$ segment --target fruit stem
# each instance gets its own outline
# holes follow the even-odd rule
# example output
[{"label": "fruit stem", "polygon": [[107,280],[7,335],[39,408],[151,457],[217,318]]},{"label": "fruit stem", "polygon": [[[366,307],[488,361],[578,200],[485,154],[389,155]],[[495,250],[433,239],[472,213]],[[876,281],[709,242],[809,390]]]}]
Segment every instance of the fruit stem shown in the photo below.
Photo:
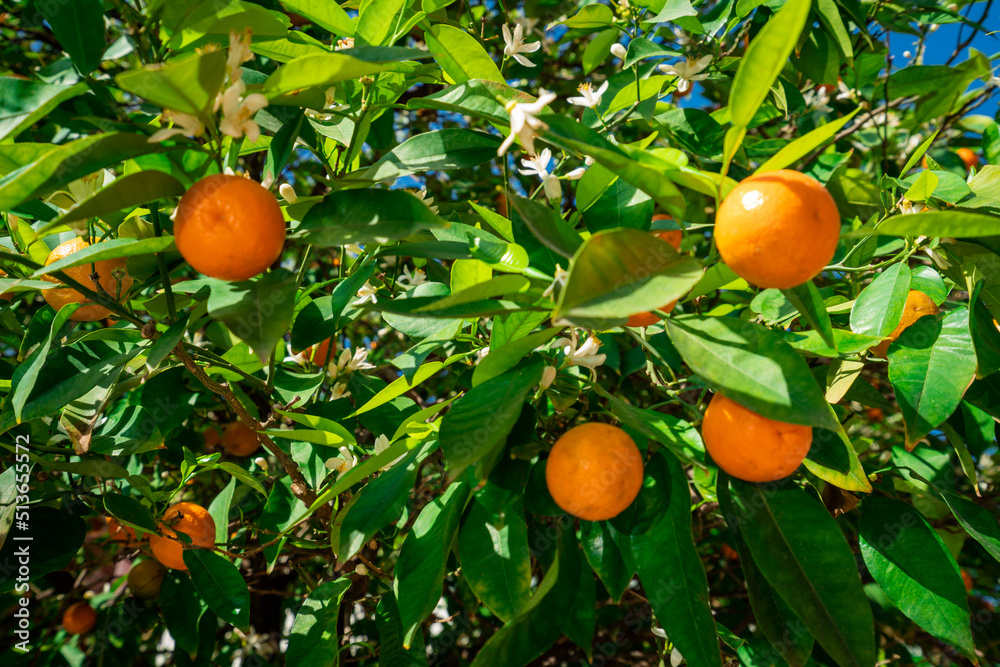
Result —
[{"label": "fruit stem", "polygon": [[[176,320],[176,314],[174,298],[164,256],[163,253],[155,253],[163,287],[169,315],[169,320],[172,325]],[[152,219],[155,237],[162,237],[162,230],[160,218],[159,201],[154,201],[151,206]]]}]

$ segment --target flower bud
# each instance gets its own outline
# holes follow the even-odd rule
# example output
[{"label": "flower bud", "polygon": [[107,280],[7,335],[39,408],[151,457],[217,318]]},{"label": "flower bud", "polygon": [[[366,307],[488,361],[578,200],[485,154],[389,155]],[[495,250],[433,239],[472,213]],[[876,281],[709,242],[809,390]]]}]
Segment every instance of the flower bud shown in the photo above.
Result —
[{"label": "flower bud", "polygon": [[614,56],[623,60],[625,60],[627,53],[626,49],[623,45],[619,43],[614,43],[610,48],[610,53]]}]

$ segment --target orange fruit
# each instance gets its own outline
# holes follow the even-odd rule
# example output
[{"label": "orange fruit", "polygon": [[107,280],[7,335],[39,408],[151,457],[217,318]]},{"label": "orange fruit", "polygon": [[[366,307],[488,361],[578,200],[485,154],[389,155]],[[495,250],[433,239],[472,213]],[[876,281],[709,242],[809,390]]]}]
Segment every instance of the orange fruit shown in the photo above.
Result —
[{"label": "orange fruit", "polygon": [[179,203],[174,224],[175,242],[180,253],[189,264],[204,275],[225,280],[246,280],[261,273],[280,257],[286,234],[286,225],[276,198],[259,183],[237,176],[218,174],[203,178],[184,194]]},{"label": "orange fruit", "polygon": [[106,518],[109,537],[111,542],[121,543],[125,546],[130,547],[137,546],[139,541],[145,537],[144,533],[137,536],[135,530],[130,527],[121,524],[113,518],[108,517]]},{"label": "orange fruit", "polygon": [[304,352],[306,358],[318,365],[322,366],[331,361],[336,361],[335,353],[337,352],[335,344],[331,353],[332,339],[328,338],[317,345],[308,347]]},{"label": "orange fruit", "polygon": [[[117,268],[125,273],[121,280],[120,294],[124,295],[132,285],[134,279],[126,272],[126,258],[116,258],[84,264],[64,270],[66,275],[87,287],[99,291],[97,284],[114,299],[119,285],[112,273]],[[67,304],[76,303],[90,304],[81,306],[70,318],[75,321],[88,322],[100,320],[108,316],[112,312],[103,306],[91,302],[75,289],[63,287],[43,290],[43,297],[50,306],[57,311]],[[58,246],[49,253],[44,265],[51,264],[88,247],[89,243],[79,236]],[[97,282],[91,280],[92,265],[100,277]],[[57,284],[59,279],[46,274],[43,279]]]},{"label": "orange fruit", "polygon": [[211,425],[204,433],[205,444],[206,450],[211,450],[221,444],[221,437],[217,428]]},{"label": "orange fruit", "polygon": [[643,483],[643,460],[639,450],[632,439],[621,428],[601,423],[587,423],[575,427],[563,434],[557,441],[550,452],[546,467],[546,481],[548,489],[557,505],[568,513],[585,520],[595,521],[613,518],[626,509],[638,495]]},{"label": "orange fruit", "polygon": [[135,597],[146,600],[157,598],[159,594],[164,579],[168,570],[157,560],[147,558],[132,565],[127,577],[128,586]]},{"label": "orange fruit", "polygon": [[[647,311],[630,315],[626,323],[627,327],[646,327],[656,323],[661,319],[654,312]],[[661,240],[667,242],[677,250],[679,250],[683,235],[680,230],[659,230],[651,233]],[[664,305],[659,309],[667,313],[671,312],[677,303],[677,299]],[[662,214],[653,215],[653,220],[671,220],[670,216]]]},{"label": "orange fruit", "polygon": [[97,618],[96,612],[86,601],[78,601],[69,606],[65,611],[62,618],[62,624],[67,633],[71,635],[77,635],[89,632],[95,625]]},{"label": "orange fruit", "polygon": [[180,502],[170,507],[163,516],[158,528],[163,535],[150,535],[150,546],[154,557],[166,567],[181,570],[188,570],[183,560],[184,547],[180,539],[172,539],[181,531],[191,538],[193,545],[206,548],[214,546],[216,529],[214,521],[206,509],[196,504],[188,502]]},{"label": "orange fruit", "polygon": [[840,233],[840,218],[836,204],[824,186],[809,176],[790,170],[780,170],[752,176],[742,181],[724,200],[716,217],[715,240],[722,259],[739,276],[761,288],[791,288],[810,280],[827,265],[835,253]]},{"label": "orange fruit", "polygon": [[898,325],[889,335],[889,339],[878,344],[872,348],[873,352],[881,358],[887,358],[888,348],[893,341],[897,340],[904,330],[913,324],[920,318],[927,315],[936,315],[939,311],[938,307],[930,297],[924,293],[917,290],[910,290],[907,296],[902,316]]},{"label": "orange fruit", "polygon": [[261,444],[256,432],[246,426],[241,422],[234,422],[227,425],[222,433],[221,443],[226,452],[234,456],[244,457],[252,454],[260,448]]},{"label": "orange fruit", "polygon": [[967,591],[967,593],[971,593],[974,587],[974,580],[965,569],[961,569],[960,571],[963,582]]},{"label": "orange fruit", "polygon": [[955,151],[965,164],[967,170],[971,169],[979,164],[979,158],[972,149],[965,147],[961,147]]},{"label": "orange fruit", "polygon": [[812,439],[812,427],[786,423],[767,418],[718,393],[713,396],[705,415],[702,426],[702,435],[707,450],[719,467],[733,477],[750,482],[766,482],[781,479],[793,473],[798,467],[809,451]]}]

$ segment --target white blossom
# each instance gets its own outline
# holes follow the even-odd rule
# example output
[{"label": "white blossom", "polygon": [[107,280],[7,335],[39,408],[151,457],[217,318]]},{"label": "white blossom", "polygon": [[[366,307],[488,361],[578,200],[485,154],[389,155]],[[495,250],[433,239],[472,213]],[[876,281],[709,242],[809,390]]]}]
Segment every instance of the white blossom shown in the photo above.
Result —
[{"label": "white blossom", "polygon": [[346,383],[339,383],[334,386],[332,391],[331,400],[336,400],[343,397],[349,396],[350,392],[347,391],[347,387]]},{"label": "white blossom", "polygon": [[599,104],[602,96],[608,87],[610,82],[606,81],[595,91],[590,83],[583,83],[577,88],[581,95],[580,97],[570,97],[566,101],[574,105],[592,108]]},{"label": "white blossom", "polygon": [[357,296],[360,298],[352,305],[360,305],[370,301],[372,304],[377,303],[377,288],[373,286],[367,281],[357,292]]},{"label": "white blossom", "polygon": [[807,107],[811,107],[815,111],[821,113],[829,113],[833,111],[828,104],[830,100],[829,95],[825,87],[820,86],[803,94],[803,99]]},{"label": "white blossom", "polygon": [[677,91],[683,93],[689,89],[692,82],[706,79],[710,75],[700,73],[706,69],[713,59],[713,55],[707,55],[697,60],[687,59],[685,62],[672,65],[660,65],[658,68],[666,74],[678,76]]},{"label": "white blossom", "polygon": [[541,90],[538,98],[535,102],[527,103],[521,103],[511,100],[506,104],[505,108],[510,115],[510,134],[501,145],[498,150],[498,155],[503,156],[513,143],[516,137],[520,139],[524,151],[530,154],[535,154],[534,141],[536,137],[536,130],[543,129],[548,129],[548,125],[536,117],[546,106],[556,99],[556,94]]},{"label": "white blossom", "polygon": [[582,366],[590,369],[594,377],[596,377],[596,368],[604,363],[607,355],[598,353],[601,342],[591,334],[583,344],[578,346],[578,338],[575,331],[570,338],[563,337],[555,341],[555,345],[563,350],[568,364],[572,366]]},{"label": "white blossom", "polygon": [[854,100],[856,96],[855,91],[847,86],[842,80],[838,80],[838,92],[835,98],[837,101]]},{"label": "white blossom", "polygon": [[284,183],[279,186],[279,193],[285,200],[289,204],[294,204],[299,200],[293,186],[287,183]]},{"label": "white blossom", "polygon": [[148,138],[148,143],[159,143],[174,136],[183,135],[191,137],[204,135],[205,128],[201,120],[196,116],[167,109],[161,115],[161,125],[170,122],[175,126],[170,128],[163,127]]},{"label": "white blossom", "polygon": [[260,135],[260,128],[252,119],[253,115],[260,109],[268,106],[268,100],[263,94],[255,93],[243,97],[247,86],[241,81],[237,81],[221,95],[221,105],[223,117],[219,127],[221,132],[235,138],[241,138],[245,133],[250,142],[256,142]]},{"label": "white blossom", "polygon": [[548,166],[552,158],[550,149],[544,149],[539,155],[520,160],[525,169],[517,170],[523,175],[536,175],[541,179],[546,196],[552,200],[557,200],[561,201],[562,197],[561,185],[556,177],[548,171]]},{"label": "white blossom", "polygon": [[564,175],[564,178],[568,180],[577,180],[581,178],[586,173],[587,167],[579,167],[572,170]]},{"label": "white blossom", "polygon": [[620,59],[624,61],[627,55],[627,50],[625,46],[617,42],[610,46],[610,51],[611,55]]},{"label": "white blossom", "polygon": [[551,386],[557,375],[557,369],[553,366],[546,366],[545,365],[539,387],[544,390]]},{"label": "white blossom", "polygon": [[230,30],[229,37],[230,44],[227,59],[227,66],[230,84],[241,80],[241,65],[245,62],[252,60],[254,56],[250,49],[252,33],[252,29],[248,27],[240,33]]},{"label": "white blossom", "polygon": [[504,52],[505,56],[513,57],[517,62],[526,67],[534,67],[534,64],[520,53],[531,53],[537,51],[541,45],[538,41],[530,44],[524,44],[524,26],[520,23],[515,26],[513,34],[507,24],[503,24],[502,29],[503,37],[505,44]]},{"label": "white blossom", "polygon": [[357,348],[352,352],[350,348],[345,348],[342,352],[335,366],[337,373],[344,371],[351,372],[362,370],[370,370],[377,367],[367,362],[368,349],[362,346]]},{"label": "white blossom", "polygon": [[542,295],[545,296],[553,296],[557,288],[561,290],[565,284],[568,273],[557,263],[553,281],[545,290]]},{"label": "white blossom", "polygon": [[335,51],[337,51],[354,48],[355,43],[354,38],[347,37],[349,38],[344,38],[338,39],[337,43],[335,47]]},{"label": "white blossom", "polygon": [[412,287],[422,284],[426,281],[426,274],[422,269],[417,268],[411,273],[408,267],[404,266],[402,269],[402,276],[396,278],[396,282],[406,284]]},{"label": "white blossom", "polygon": [[997,76],[996,73],[991,73],[990,77],[985,83],[985,89],[988,89],[996,87],[1000,87],[1000,76]]},{"label": "white blossom", "polygon": [[[391,444],[387,436],[383,434],[376,438],[374,445],[375,455],[380,454],[388,449]],[[386,470],[393,466],[406,456],[403,454],[381,467],[381,470]]]},{"label": "white blossom", "polygon": [[906,215],[911,215],[920,212],[921,208],[916,204],[904,198],[898,202],[898,209],[901,214]]},{"label": "white blossom", "polygon": [[334,470],[342,474],[353,468],[358,463],[358,457],[351,452],[348,447],[344,446],[339,448],[340,455],[336,457],[331,458],[326,461],[325,466],[329,469]]},{"label": "white blossom", "polygon": [[418,191],[414,192],[415,196],[431,210],[435,214],[439,213],[439,208],[434,203],[433,197],[429,196],[426,189],[421,189]]}]

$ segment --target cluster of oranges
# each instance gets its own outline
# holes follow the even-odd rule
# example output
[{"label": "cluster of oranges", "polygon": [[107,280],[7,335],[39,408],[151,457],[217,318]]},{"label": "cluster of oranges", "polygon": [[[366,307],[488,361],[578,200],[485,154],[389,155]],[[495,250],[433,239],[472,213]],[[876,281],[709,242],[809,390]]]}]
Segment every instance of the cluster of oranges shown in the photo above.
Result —
[{"label": "cluster of oranges", "polygon": [[[781,170],[748,177],[732,190],[718,210],[714,232],[715,243],[724,262],[745,281],[762,288],[790,289],[809,281],[823,270],[834,256],[840,237],[840,217],[836,204],[826,188],[815,179],[795,171]],[[615,517],[633,502],[643,485],[643,460],[637,445],[623,430],[606,424],[588,423],[573,428],[560,437],[551,450],[546,467],[546,483],[552,497],[563,510],[585,520],[596,521]],[[759,414],[718,392],[709,403],[701,427],[704,443],[715,464],[732,476],[750,482],[772,482],[794,473],[808,453],[812,442],[812,427],[773,420]],[[937,306],[927,294],[914,290],[909,293],[900,323],[888,338],[874,348],[875,353],[885,358],[889,345],[920,317],[938,313]],[[626,326],[646,327],[660,320],[656,314],[646,312],[629,315]],[[679,231],[654,232],[655,236],[679,249],[682,236]],[[659,309],[667,314],[676,306],[676,300]]]}]

